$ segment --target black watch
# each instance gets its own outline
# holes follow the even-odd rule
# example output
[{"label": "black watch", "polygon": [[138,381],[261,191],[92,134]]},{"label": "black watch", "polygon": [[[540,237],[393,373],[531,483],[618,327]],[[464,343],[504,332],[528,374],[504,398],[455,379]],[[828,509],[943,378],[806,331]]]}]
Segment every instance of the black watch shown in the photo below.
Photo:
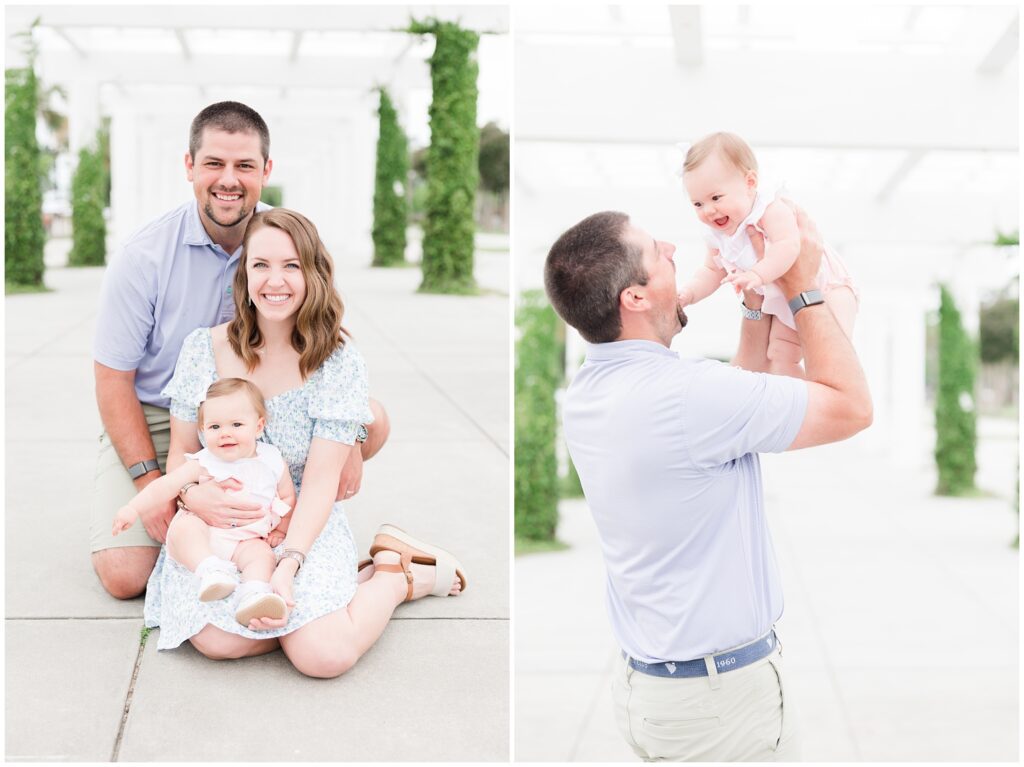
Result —
[{"label": "black watch", "polygon": [[133,481],[152,471],[159,471],[159,465],[156,459],[149,459],[132,465],[126,468],[130,477]]},{"label": "black watch", "polygon": [[824,303],[824,299],[820,290],[815,289],[799,293],[799,294],[787,303],[794,317],[801,310],[809,306],[818,305]]}]

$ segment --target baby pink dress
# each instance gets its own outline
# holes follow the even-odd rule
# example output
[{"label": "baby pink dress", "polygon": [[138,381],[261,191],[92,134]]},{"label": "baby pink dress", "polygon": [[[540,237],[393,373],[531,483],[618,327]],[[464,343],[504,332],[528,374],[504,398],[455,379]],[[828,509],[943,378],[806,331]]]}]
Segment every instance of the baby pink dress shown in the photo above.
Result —
[{"label": "baby pink dress", "polygon": [[[706,244],[720,253],[715,262],[729,273],[751,270],[757,263],[756,254],[746,229],[748,225],[752,225],[763,234],[763,230],[758,224],[769,204],[776,199],[781,191],[781,187],[773,194],[767,194],[758,189],[750,212],[731,236],[704,224]],[[826,243],[816,281],[816,287],[824,293],[831,289],[842,286],[851,288],[856,296],[857,292],[846,265],[835,250]],[[754,291],[764,296],[761,312],[775,316],[788,327],[795,330],[795,322],[787,301],[775,283],[770,282]]]},{"label": "baby pink dress", "polygon": [[242,484],[242,490],[231,493],[263,505],[264,516],[256,521],[234,528],[210,527],[210,542],[214,555],[229,561],[238,543],[249,539],[266,537],[274,526],[272,513],[281,518],[289,513],[290,507],[277,497],[277,486],[286,467],[280,451],[274,446],[267,443],[256,442],[256,457],[231,462],[220,459],[205,448],[194,454],[185,454],[186,459],[199,461],[205,472],[218,482],[232,477]]}]

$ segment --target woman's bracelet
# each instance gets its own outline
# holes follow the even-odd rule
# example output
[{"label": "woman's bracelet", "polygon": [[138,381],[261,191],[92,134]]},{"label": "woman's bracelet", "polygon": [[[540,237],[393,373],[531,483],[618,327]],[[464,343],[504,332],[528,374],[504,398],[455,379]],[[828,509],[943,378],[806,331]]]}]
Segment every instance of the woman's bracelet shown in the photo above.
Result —
[{"label": "woman's bracelet", "polygon": [[297,572],[304,565],[305,559],[305,554],[297,549],[285,549],[278,559],[278,564],[287,557],[294,560],[298,563]]},{"label": "woman's bracelet", "polygon": [[182,486],[178,493],[177,500],[177,508],[184,510],[188,510],[185,501],[185,496],[188,490],[200,483],[196,481],[191,481]]}]

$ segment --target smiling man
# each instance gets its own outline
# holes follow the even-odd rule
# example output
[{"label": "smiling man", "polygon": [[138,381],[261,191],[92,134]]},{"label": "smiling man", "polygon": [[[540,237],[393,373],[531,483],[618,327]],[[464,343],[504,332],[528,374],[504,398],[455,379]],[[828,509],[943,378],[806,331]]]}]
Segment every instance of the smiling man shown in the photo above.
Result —
[{"label": "smiling man", "polygon": [[[553,308],[588,341],[586,360],[573,379],[563,402],[564,435],[599,534],[606,570],[605,593],[611,628],[624,656],[612,687],[619,727],[636,754],[646,760],[711,761],[790,761],[798,756],[798,736],[785,688],[780,648],[772,626],[782,613],[782,587],[766,521],[758,454],[819,445],[850,437],[871,423],[871,400],[855,351],[813,287],[822,247],[812,223],[796,210],[803,238],[797,263],[778,282],[794,311],[805,353],[807,380],[764,374],[769,323],[760,317],[761,296],[749,292],[734,366],[710,360],[681,358],[669,345],[687,323],[676,296],[674,245],[659,241],[616,212],[596,213],[565,232],[549,250],[544,281]],[[753,232],[754,245],[763,255],[763,240]]]},{"label": "smiling man", "polygon": [[[254,211],[269,208],[258,200],[272,170],[269,130],[261,115],[239,102],[220,102],[203,109],[192,122],[184,166],[196,198],[155,220],[131,236],[107,269],[101,296],[94,347],[96,395],[104,430],[101,436],[90,524],[90,542],[93,566],[108,593],[123,600],[142,594],[177,504],[170,502],[162,512],[142,515],[141,522],[116,538],[110,534],[114,513],[144,487],[161,476],[170,442],[169,401],[160,393],[171,377],[185,337],[197,328],[222,324],[235,316],[232,284],[245,231]],[[258,504],[229,496],[213,482],[189,490],[188,507],[212,527],[239,526],[262,516]],[[370,400],[376,417],[362,447],[344,467],[339,493],[350,498],[358,489],[363,459],[377,451],[387,436],[387,418],[379,404]]]}]

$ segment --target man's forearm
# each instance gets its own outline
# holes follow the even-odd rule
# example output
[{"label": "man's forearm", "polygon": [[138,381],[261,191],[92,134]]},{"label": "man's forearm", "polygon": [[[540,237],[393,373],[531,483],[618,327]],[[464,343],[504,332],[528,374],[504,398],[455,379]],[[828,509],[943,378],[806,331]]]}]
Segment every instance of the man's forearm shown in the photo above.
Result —
[{"label": "man's forearm", "polygon": [[[156,452],[143,409],[134,388],[134,374],[116,371],[95,362],[97,403],[103,425],[123,465],[127,467],[139,462],[156,458]],[[160,472],[150,472],[134,482],[139,489],[158,476]]]},{"label": "man's forearm", "polygon": [[870,394],[865,376],[853,346],[825,303],[802,309],[794,316],[804,354],[806,379],[828,387],[843,396],[852,419],[866,418],[870,420],[872,407]]},{"label": "man's forearm", "polygon": [[[741,333],[738,347],[731,364],[752,372],[767,372],[769,365],[767,354],[770,328],[772,319],[770,315],[761,315],[761,319],[755,320],[745,318],[741,319]],[[763,297],[752,292],[745,292],[743,302],[747,308],[760,310],[763,301]]]}]

